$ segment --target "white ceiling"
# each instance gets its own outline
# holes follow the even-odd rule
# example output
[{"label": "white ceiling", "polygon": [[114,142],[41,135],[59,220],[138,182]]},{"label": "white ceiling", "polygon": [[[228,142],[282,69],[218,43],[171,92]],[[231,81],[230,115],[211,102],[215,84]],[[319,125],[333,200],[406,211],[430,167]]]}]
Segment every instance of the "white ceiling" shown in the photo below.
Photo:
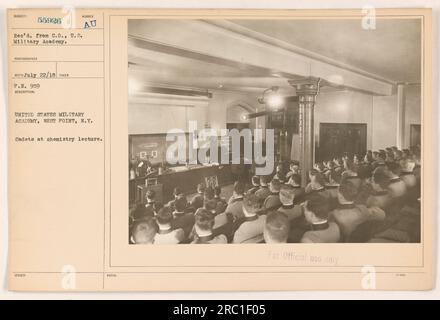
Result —
[{"label": "white ceiling", "polygon": [[395,82],[420,82],[421,68],[421,19],[381,19],[377,18],[376,23],[376,29],[363,29],[361,20],[293,20],[234,20],[230,22],[263,34],[335,60]]},{"label": "white ceiling", "polygon": [[[420,23],[416,20],[377,20],[376,30],[363,30],[358,20],[285,20],[279,21],[269,20],[231,20],[226,22],[256,34],[264,35],[270,39],[289,44],[300,49],[304,52],[310,52],[365,72],[379,78],[394,82],[420,82]],[[177,53],[161,52],[153,48],[144,48],[129,45],[128,55],[130,80],[142,84],[152,83],[173,86],[253,92],[261,93],[263,89],[276,85],[286,92],[292,92],[285,78],[266,69],[252,68],[245,65],[227,65],[199,59],[195,57],[182,56]],[[166,44],[167,39],[165,37],[162,42]],[[328,87],[323,90],[334,90]],[[155,31],[160,34],[160,30]]]},{"label": "white ceiling", "polygon": [[277,85],[281,87],[290,88],[285,78],[280,78],[264,71],[248,69],[244,69],[207,62],[133,47],[129,51],[129,74],[131,79],[139,83],[150,84],[161,84],[169,86],[214,89],[235,91],[254,92],[261,93],[262,90],[271,86]]}]

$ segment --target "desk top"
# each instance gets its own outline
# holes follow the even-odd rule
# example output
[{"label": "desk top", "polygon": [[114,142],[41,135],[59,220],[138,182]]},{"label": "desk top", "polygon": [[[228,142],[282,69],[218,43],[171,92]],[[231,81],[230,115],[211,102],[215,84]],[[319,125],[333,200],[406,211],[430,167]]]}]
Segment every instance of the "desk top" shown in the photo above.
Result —
[{"label": "desk top", "polygon": [[161,174],[155,173],[134,178],[135,179],[130,179],[130,181],[139,180],[148,178],[152,178],[169,175],[181,173],[190,171],[195,170],[213,168],[217,168],[221,169],[222,165],[216,164],[202,165],[198,164],[196,165],[195,165],[171,167]]}]

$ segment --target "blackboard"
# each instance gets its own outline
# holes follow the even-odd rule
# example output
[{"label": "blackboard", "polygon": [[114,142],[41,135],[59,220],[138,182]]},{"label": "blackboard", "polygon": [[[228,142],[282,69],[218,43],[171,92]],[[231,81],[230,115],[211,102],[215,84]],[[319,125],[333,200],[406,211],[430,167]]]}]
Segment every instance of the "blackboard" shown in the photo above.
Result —
[{"label": "blackboard", "polygon": [[[171,141],[166,141],[166,134],[137,134],[133,135],[129,135],[129,139],[130,153],[131,159],[145,160],[149,160],[153,165],[162,163],[166,161],[166,152],[169,146],[175,142]],[[188,158],[189,134],[185,133],[186,138],[187,154]]]},{"label": "blackboard", "polygon": [[[134,134],[129,136],[129,147],[130,159],[142,160],[144,161],[149,160],[153,165],[157,165],[161,163],[166,161],[166,152],[169,146],[175,142],[173,141],[166,141],[166,134]],[[184,133],[186,140],[186,161],[189,157],[189,133]],[[209,146],[206,141],[199,139],[198,143],[198,147]],[[220,148],[220,137],[218,137],[218,147]],[[219,153],[220,156],[220,149]]]}]

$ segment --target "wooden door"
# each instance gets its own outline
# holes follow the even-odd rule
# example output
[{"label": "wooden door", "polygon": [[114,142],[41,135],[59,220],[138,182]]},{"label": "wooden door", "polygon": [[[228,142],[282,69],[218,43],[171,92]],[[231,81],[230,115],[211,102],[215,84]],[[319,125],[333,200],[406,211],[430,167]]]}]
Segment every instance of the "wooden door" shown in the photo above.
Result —
[{"label": "wooden door", "polygon": [[419,124],[411,124],[410,127],[410,147],[420,146],[421,144],[421,125]]}]

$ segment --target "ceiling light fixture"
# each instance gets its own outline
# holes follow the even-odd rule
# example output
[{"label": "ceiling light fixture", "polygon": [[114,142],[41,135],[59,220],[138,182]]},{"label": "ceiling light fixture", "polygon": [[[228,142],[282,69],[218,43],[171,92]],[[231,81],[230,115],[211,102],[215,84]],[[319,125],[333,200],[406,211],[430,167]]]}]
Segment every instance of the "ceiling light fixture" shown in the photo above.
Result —
[{"label": "ceiling light fixture", "polygon": [[269,88],[264,90],[261,97],[257,99],[260,104],[264,104],[269,108],[276,111],[284,107],[284,101],[283,97],[278,94],[279,87],[277,86],[273,86]]}]

